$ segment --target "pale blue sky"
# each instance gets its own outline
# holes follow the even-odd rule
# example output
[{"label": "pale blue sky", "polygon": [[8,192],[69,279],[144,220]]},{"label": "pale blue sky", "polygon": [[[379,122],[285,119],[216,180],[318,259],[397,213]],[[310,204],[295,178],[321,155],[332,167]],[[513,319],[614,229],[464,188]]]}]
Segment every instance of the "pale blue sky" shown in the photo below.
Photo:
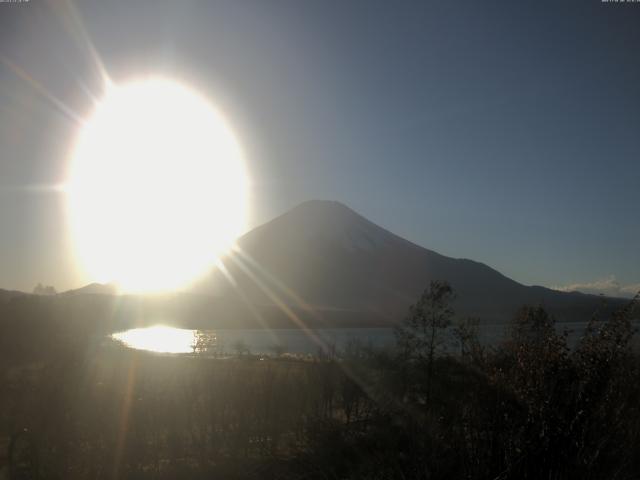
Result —
[{"label": "pale blue sky", "polygon": [[622,286],[640,283],[640,188],[640,55],[640,5],[585,1],[484,2],[292,1],[130,1],[120,2],[77,1],[75,14],[61,3],[0,4],[0,222],[0,288],[31,289],[39,281],[65,290],[87,281],[74,271],[61,194],[32,187],[62,182],[69,151],[77,126],[16,71],[16,66],[81,117],[91,106],[88,92],[99,93],[97,69],[87,46],[90,39],[109,74],[116,80],[147,73],[163,73],[194,85],[225,112],[245,147],[252,180],[252,225],[259,224],[309,198],[339,199],[373,221],[410,240],[446,255],[476,259],[523,283],[551,286],[617,281]]}]

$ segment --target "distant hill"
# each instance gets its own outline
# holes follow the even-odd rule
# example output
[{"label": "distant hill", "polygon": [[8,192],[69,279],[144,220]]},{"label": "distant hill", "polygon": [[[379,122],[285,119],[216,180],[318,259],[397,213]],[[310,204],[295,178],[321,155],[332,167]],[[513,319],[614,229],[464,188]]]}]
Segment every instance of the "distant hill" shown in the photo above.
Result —
[{"label": "distant hill", "polygon": [[[289,305],[299,305],[303,310],[307,308],[322,317],[334,317],[339,311],[343,318],[349,312],[363,321],[381,324],[397,321],[405,315],[408,308],[432,280],[448,280],[457,294],[455,309],[461,315],[478,317],[485,322],[503,322],[509,320],[522,304],[542,304],[562,321],[585,320],[603,303],[601,297],[573,292],[561,292],[542,287],[522,285],[488,266],[472,260],[447,257],[403,239],[366,219],[341,203],[330,201],[309,201],[249,232],[238,240],[239,251],[222,260],[229,274],[214,273],[204,288],[219,295],[236,295],[258,304],[273,304],[275,299]],[[608,299],[610,308],[622,305],[624,300]],[[227,277],[233,278],[236,286],[231,286]]]},{"label": "distant hill", "polygon": [[94,282],[83,287],[76,289],[66,291],[61,294],[64,295],[80,295],[84,294],[99,295],[114,295],[118,293],[118,289],[116,285],[110,284],[103,284]]},{"label": "distant hill", "polygon": [[0,289],[0,303],[4,303],[7,302],[13,298],[23,296],[30,295],[24,292],[13,290],[4,290]]}]

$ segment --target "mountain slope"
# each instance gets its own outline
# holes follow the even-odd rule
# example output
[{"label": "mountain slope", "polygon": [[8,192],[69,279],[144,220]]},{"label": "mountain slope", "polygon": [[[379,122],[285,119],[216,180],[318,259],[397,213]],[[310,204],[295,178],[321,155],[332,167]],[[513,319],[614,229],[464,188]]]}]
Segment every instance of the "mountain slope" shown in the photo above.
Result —
[{"label": "mountain slope", "polygon": [[[255,303],[270,304],[277,300],[292,305],[302,303],[286,292],[288,287],[317,312],[346,311],[358,312],[361,318],[370,318],[373,323],[399,320],[432,280],[448,280],[457,294],[455,307],[458,314],[477,316],[486,321],[507,321],[521,305],[542,303],[562,320],[586,319],[602,303],[599,297],[574,293],[559,292],[541,287],[527,287],[508,278],[488,266],[471,260],[450,258],[414,244],[376,225],[342,204],[329,201],[309,201],[244,235],[238,242],[242,254],[236,253],[222,260],[237,285],[234,289],[219,272],[211,279],[215,293],[226,295],[235,292]],[[620,304],[619,300],[611,300],[614,305]]]}]

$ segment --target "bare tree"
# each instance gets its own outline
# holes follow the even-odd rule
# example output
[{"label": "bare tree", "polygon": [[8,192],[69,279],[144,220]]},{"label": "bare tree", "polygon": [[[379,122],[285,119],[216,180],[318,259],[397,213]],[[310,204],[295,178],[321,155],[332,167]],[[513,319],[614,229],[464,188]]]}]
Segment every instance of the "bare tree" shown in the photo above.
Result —
[{"label": "bare tree", "polygon": [[445,281],[432,281],[429,288],[425,290],[416,303],[410,307],[409,313],[401,326],[396,329],[396,339],[401,352],[409,359],[425,366],[426,370],[426,386],[425,399],[428,404],[430,398],[434,361],[436,353],[444,345],[446,329],[451,326],[454,312],[450,305],[454,297],[453,288]]}]

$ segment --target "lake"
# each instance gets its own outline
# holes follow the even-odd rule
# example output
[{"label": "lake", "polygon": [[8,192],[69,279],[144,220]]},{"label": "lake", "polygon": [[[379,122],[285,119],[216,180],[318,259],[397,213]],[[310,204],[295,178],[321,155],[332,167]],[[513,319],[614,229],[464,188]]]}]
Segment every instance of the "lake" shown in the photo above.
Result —
[{"label": "lake", "polygon": [[[133,329],[113,334],[111,338],[128,347],[136,349],[173,354],[200,353],[221,356],[242,353],[262,355],[286,354],[297,355],[316,355],[320,352],[329,353],[343,352],[352,342],[377,348],[393,347],[395,340],[393,328],[365,328],[317,329],[305,331],[298,329],[233,329],[199,330],[183,329],[160,325],[150,327]],[[479,331],[480,341],[486,345],[496,344],[504,338],[507,326],[500,324],[480,326]],[[575,345],[586,327],[586,322],[562,323],[557,326],[559,331],[569,330],[569,345]],[[451,349],[456,347],[451,340]]]},{"label": "lake", "polygon": [[393,329],[387,328],[321,329],[305,331],[298,329],[232,329],[198,330],[181,329],[165,326],[155,326],[129,330],[113,334],[112,338],[130,348],[167,353],[209,353],[219,355],[246,353],[265,355],[282,354],[286,353],[296,355],[315,355],[321,352],[342,352],[349,343],[355,341],[378,348],[390,347],[394,341]]}]

